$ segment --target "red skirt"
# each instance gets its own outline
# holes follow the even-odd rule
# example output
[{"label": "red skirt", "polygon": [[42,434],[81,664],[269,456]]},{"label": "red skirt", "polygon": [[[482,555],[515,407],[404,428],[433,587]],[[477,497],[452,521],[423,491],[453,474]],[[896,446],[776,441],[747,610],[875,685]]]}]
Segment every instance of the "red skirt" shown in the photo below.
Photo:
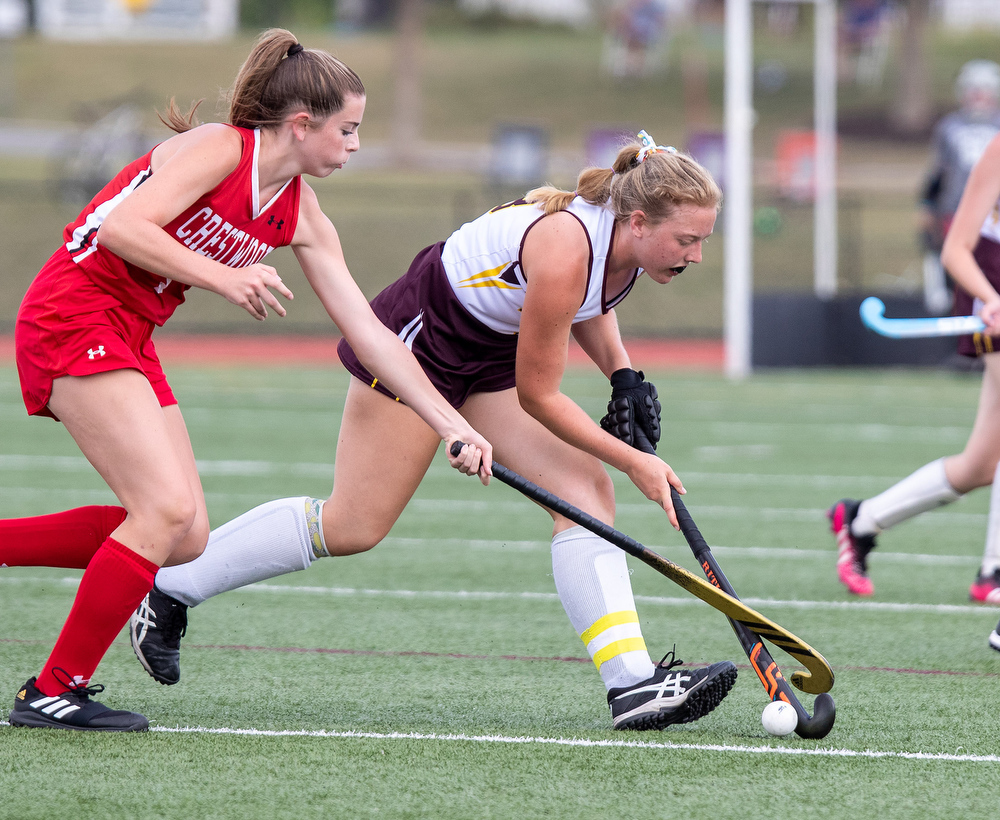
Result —
[{"label": "red skirt", "polygon": [[81,376],[121,369],[138,369],[149,381],[162,407],[177,403],[165,376],[151,339],[154,323],[122,305],[118,300],[95,285],[61,247],[48,261],[31,284],[19,308],[15,329],[16,362],[25,406],[29,414],[56,418],[48,407],[53,381],[64,376]]}]

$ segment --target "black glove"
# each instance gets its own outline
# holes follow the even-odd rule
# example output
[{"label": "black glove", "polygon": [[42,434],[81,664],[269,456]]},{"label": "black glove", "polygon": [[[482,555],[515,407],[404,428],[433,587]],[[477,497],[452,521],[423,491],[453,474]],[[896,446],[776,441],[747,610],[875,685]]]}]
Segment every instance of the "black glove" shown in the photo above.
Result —
[{"label": "black glove", "polygon": [[643,372],[624,368],[614,372],[611,377],[612,392],[608,407],[608,412],[600,422],[602,428],[615,437],[644,452],[653,453],[660,438],[660,417],[661,407],[655,386],[645,381]]}]

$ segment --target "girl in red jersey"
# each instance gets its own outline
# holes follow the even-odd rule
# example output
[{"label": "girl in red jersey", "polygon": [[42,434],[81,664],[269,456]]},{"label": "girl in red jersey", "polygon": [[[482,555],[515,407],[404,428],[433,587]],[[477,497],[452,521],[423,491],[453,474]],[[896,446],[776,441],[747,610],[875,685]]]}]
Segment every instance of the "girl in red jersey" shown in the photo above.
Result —
[{"label": "girl in red jersey", "polygon": [[491,447],[435,390],[405,345],[377,319],[347,269],[337,233],[300,175],[323,177],[342,167],[359,147],[358,132],[366,102],[364,85],[353,71],[324,51],[305,50],[288,31],[272,30],[261,36],[235,80],[228,124],[194,125],[194,111],[184,118],[171,102],[165,122],[178,133],[123,169],[65,230],[64,242],[39,273],[22,302],[16,329],[17,361],[27,412],[59,419],[121,502],[121,507],[87,507],[35,518],[0,521],[0,565],[86,568],[72,609],[46,665],[17,692],[11,725],[104,731],[142,731],[149,727],[144,715],[110,709],[90,698],[104,689],[89,682],[108,646],[149,591],[158,567],[192,560],[202,552],[210,532],[204,496],[185,424],[158,360],[150,334],[171,316],[190,286],[214,291],[259,320],[286,313],[276,296],[293,297],[274,269],[261,261],[272,248],[290,244],[308,280],[340,330],[374,373],[387,374],[386,381],[449,445],[458,440],[470,442],[451,466],[488,482]]}]

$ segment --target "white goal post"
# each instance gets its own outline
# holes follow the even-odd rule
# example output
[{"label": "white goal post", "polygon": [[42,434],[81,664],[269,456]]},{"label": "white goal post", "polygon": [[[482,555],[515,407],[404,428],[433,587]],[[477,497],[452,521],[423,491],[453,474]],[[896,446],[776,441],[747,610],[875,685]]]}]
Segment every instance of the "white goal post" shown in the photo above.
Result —
[{"label": "white goal post", "polygon": [[[752,0],[725,0],[725,173],[724,318],[725,366],[728,377],[740,379],[750,374],[752,362],[753,222],[753,45]],[[814,287],[817,297],[827,299],[835,295],[837,286],[836,99],[837,82],[836,67],[837,29],[836,0],[767,0],[767,2],[810,3],[815,6],[814,95],[814,129],[816,134],[814,232]]]}]

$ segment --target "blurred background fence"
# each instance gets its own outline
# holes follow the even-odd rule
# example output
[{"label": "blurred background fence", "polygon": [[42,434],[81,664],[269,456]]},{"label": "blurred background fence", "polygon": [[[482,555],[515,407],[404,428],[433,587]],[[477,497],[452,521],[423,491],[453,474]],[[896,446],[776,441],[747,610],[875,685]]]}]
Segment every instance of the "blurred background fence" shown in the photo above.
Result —
[{"label": "blurred background fence", "polygon": [[[234,0],[231,31],[157,39],[154,31],[127,37],[93,31],[85,38],[42,32],[38,2],[0,0],[0,160],[0,332],[9,332],[22,293],[85,198],[142,148],[170,135],[154,115],[174,95],[182,106],[205,97],[200,113],[204,120],[225,119],[222,97],[258,31],[273,24],[290,27],[307,47],[326,48],[352,66],[367,84],[368,102],[358,156],[328,179],[312,181],[344,244],[349,266],[370,296],[403,273],[414,254],[483,210],[546,181],[572,190],[578,170],[607,156],[609,135],[645,127],[659,142],[691,149],[722,176],[718,165],[723,105],[722,0],[658,0],[663,14],[640,54],[629,53],[612,16],[622,2],[516,3],[437,0],[378,2],[355,0]],[[923,251],[915,213],[929,162],[931,127],[955,103],[954,83],[960,67],[972,58],[1000,59],[1000,30],[985,11],[972,27],[953,17],[964,0],[899,0],[891,5],[894,21],[861,73],[844,52],[838,96],[839,285],[842,292],[921,294]],[[812,283],[813,224],[810,197],[787,179],[790,145],[812,126],[812,24],[809,4],[755,2],[754,283],[757,292],[808,291]],[[723,243],[721,219],[701,263],[667,287],[642,286],[618,311],[625,332],[632,335],[718,337],[722,334]],[[271,257],[298,296],[286,319],[259,326],[216,297],[195,292],[164,331],[329,333],[333,329],[287,252]],[[923,13],[924,115],[905,119],[898,106],[906,76],[907,21]],[[92,0],[120,4],[136,22],[157,9],[157,0]],[[11,25],[18,4],[26,11],[23,26]]]}]

